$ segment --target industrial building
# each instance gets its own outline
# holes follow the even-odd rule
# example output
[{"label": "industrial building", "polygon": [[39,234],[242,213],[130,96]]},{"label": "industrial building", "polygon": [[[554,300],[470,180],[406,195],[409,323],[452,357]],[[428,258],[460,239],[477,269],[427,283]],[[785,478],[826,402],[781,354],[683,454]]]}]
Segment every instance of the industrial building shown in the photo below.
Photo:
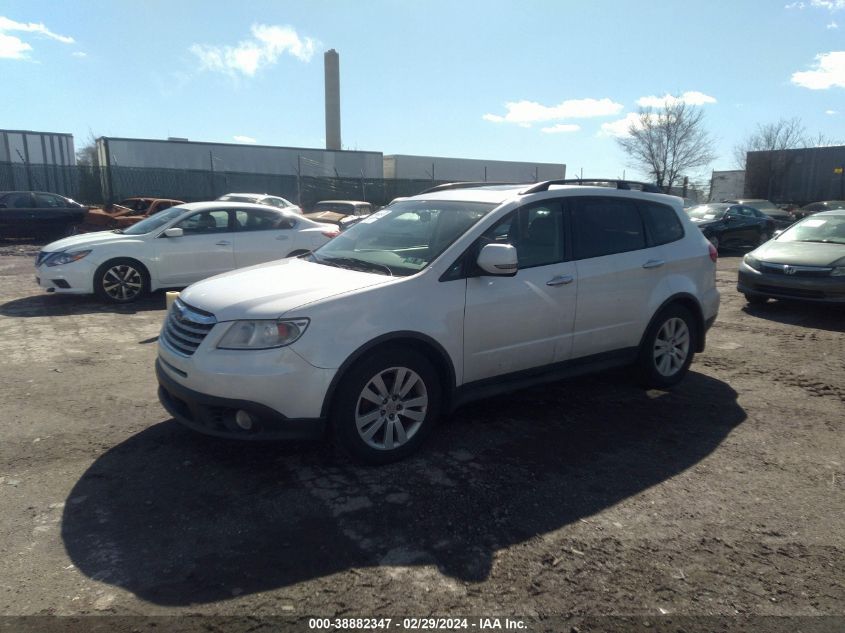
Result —
[{"label": "industrial building", "polygon": [[785,150],[748,152],[746,161],[745,192],[746,197],[768,199],[777,203],[789,203],[802,205],[817,201],[845,199],[845,146],[832,146]]},{"label": "industrial building", "polygon": [[393,179],[451,181],[531,182],[566,178],[566,164],[522,162],[406,155],[385,155],[383,172],[386,179]]},{"label": "industrial building", "polygon": [[731,170],[717,171],[713,170],[711,177],[709,200],[715,202],[730,199],[744,198],[745,170]]},{"label": "industrial building", "polygon": [[74,195],[77,184],[73,169],[76,163],[73,139],[71,134],[61,133],[15,130],[0,130],[0,190],[35,190],[48,191],[70,196]]}]

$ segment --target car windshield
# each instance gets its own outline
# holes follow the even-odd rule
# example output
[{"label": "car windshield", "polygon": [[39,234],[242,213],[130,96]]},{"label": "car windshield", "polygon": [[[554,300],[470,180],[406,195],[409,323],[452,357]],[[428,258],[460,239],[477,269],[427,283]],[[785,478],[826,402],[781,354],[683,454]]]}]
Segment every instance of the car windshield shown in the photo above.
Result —
[{"label": "car windshield", "polygon": [[408,200],[394,204],[370,216],[348,229],[319,249],[311,256],[311,260],[318,263],[399,276],[413,275],[423,269],[455,241],[497,205],[488,203],[449,201]]},{"label": "car windshield", "polygon": [[769,211],[782,212],[782,210],[773,203],[765,200],[745,200],[743,204],[764,212]]},{"label": "car windshield", "polygon": [[138,235],[151,232],[161,227],[185,212],[184,208],[177,206],[151,216],[127,228],[122,230],[122,233],[130,235]]},{"label": "car windshield", "polygon": [[720,219],[725,213],[728,208],[728,205],[699,205],[686,209],[686,211],[691,219],[700,220],[713,220]]},{"label": "car windshield", "polygon": [[845,214],[841,215],[821,216],[816,215],[801,221],[784,231],[776,240],[783,242],[816,242],[845,244]]},{"label": "car windshield", "polygon": [[119,206],[125,207],[131,209],[135,211],[145,211],[151,205],[151,201],[143,199],[127,199],[117,203],[115,203]]}]

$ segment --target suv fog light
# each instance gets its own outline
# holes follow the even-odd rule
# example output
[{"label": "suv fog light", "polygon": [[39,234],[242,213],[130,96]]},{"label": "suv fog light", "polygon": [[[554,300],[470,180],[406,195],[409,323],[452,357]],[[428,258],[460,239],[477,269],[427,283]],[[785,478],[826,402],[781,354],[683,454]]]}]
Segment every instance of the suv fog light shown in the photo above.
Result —
[{"label": "suv fog light", "polygon": [[235,421],[238,426],[244,430],[248,430],[252,429],[254,423],[251,415],[247,411],[243,410],[238,410],[235,415]]}]

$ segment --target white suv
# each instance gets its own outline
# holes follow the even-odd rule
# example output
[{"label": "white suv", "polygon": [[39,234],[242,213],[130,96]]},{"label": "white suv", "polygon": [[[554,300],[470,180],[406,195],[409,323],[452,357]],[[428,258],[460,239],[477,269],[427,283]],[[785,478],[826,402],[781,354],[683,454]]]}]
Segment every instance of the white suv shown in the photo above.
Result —
[{"label": "white suv", "polygon": [[720,297],[714,283],[716,252],[683,212],[681,198],[633,190],[626,181],[610,181],[613,187],[569,185],[567,180],[533,184],[439,188],[396,203],[368,217],[310,255],[261,265],[211,278],[188,287],[171,309],[161,332],[157,365],[160,401],[177,420],[203,433],[244,439],[318,437],[328,430],[339,445],[360,460],[381,463],[399,459],[416,450],[442,413],[478,397],[618,365],[637,364],[646,385],[667,388],[682,379],[717,315]]}]

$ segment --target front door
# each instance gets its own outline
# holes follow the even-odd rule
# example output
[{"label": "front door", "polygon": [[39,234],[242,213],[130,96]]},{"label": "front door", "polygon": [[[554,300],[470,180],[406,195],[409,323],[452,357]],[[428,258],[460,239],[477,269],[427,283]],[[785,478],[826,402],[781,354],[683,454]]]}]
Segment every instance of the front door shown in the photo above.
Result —
[{"label": "front door", "polygon": [[194,212],[172,227],[184,230],[182,237],[165,237],[163,233],[155,240],[158,277],[162,286],[184,286],[194,282],[235,268],[234,253],[234,235],[230,226],[230,212],[225,210]]},{"label": "front door", "polygon": [[514,277],[480,275],[470,276],[467,281],[464,333],[464,382],[471,382],[551,364],[570,357],[577,286],[574,263],[567,260],[565,249],[564,213],[561,202],[552,200],[532,204],[517,210],[489,229],[481,239],[478,248],[487,243],[510,243],[517,248],[520,269]]}]

